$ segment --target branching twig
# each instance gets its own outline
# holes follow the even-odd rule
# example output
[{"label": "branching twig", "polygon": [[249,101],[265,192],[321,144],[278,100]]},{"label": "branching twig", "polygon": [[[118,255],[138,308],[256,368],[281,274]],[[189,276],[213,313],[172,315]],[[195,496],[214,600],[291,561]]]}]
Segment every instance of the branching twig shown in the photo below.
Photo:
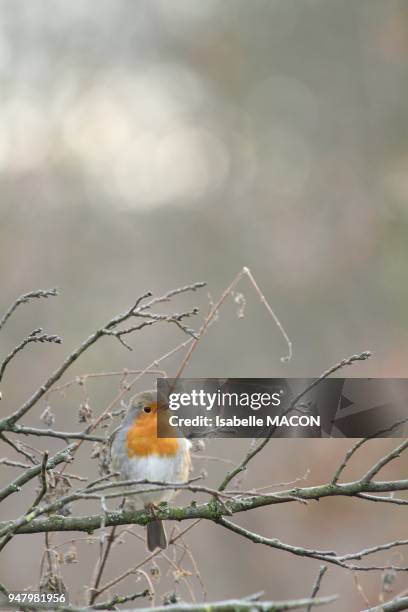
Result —
[{"label": "branching twig", "polygon": [[155,304],[170,300],[171,297],[189,291],[195,291],[203,286],[205,283],[196,283],[172,290],[160,297],[155,298],[143,306],[140,305],[141,301],[151,296],[150,292],[143,294],[130,309],[112,318],[104,325],[99,328],[68,356],[65,360],[20,408],[4,419],[0,421],[0,431],[8,430],[11,427],[34,406],[76,361],[79,357],[102,337],[117,329],[118,325],[143,312]]},{"label": "branching twig", "polygon": [[24,446],[19,442],[16,444],[11,440],[2,432],[1,434],[0,432],[0,439],[1,439],[18,453],[22,455],[27,459],[33,464],[37,463],[36,462],[33,455],[29,453],[21,447]]},{"label": "branching twig", "polygon": [[[357,355],[353,355],[346,359],[344,359],[325,371],[291,401],[289,407],[283,412],[283,416],[287,414],[293,409],[303,396],[316,386],[323,380],[340,369],[357,361],[365,360],[372,356],[370,352],[366,351]],[[269,431],[267,436],[254,448],[250,450],[241,462],[232,470],[226,475],[219,487],[219,490],[224,490],[233,479],[240,473],[245,470],[248,464],[267,444],[275,431],[276,427],[272,427]]]},{"label": "branching twig", "polygon": [[290,545],[282,542],[276,538],[268,538],[248,530],[224,518],[220,518],[217,522],[224,527],[249,540],[255,543],[264,545],[291,553],[297,556],[313,558],[348,569],[358,571],[366,571],[391,569],[394,571],[408,571],[408,567],[392,566],[361,566],[351,565],[346,561],[354,559],[360,559],[365,556],[372,554],[381,550],[385,550],[402,545],[408,544],[408,541],[396,541],[361,551],[357,553],[348,555],[338,555],[333,551],[326,551],[307,549],[303,547]]},{"label": "branching twig", "polygon": [[255,290],[283,336],[288,346],[288,355],[281,358],[283,362],[292,359],[292,344],[287,333],[261,291],[250,271],[247,267],[244,267],[235,277],[230,284],[224,291],[216,303],[211,307],[210,311],[205,320],[196,337],[190,345],[187,352],[180,365],[174,378],[179,378],[191,359],[192,354],[196,348],[201,338],[216,317],[220,308],[230,294],[231,295],[237,285],[244,276],[247,276]]},{"label": "branching twig", "polygon": [[[246,530],[226,520],[224,516],[246,511],[271,504],[284,503],[300,499],[317,499],[339,495],[354,496],[361,491],[381,492],[393,490],[408,490],[408,481],[375,482],[375,481],[364,482],[360,481],[334,485],[330,484],[315,487],[297,488],[270,496],[259,495],[241,499],[231,499],[221,504],[215,500],[205,504],[180,507],[159,506],[155,512],[156,518],[169,520],[206,519],[217,523],[253,541],[284,550],[299,556],[313,558],[349,569],[363,571],[390,569],[397,571],[407,571],[407,568],[393,565],[381,565],[363,566],[351,565],[349,561],[367,556],[380,551],[407,545],[407,540],[398,540],[346,555],[339,555],[333,551],[323,551],[311,550],[283,543],[276,539],[269,539]],[[45,512],[54,512],[76,498],[80,499],[87,496],[76,493],[64,497],[53,503],[32,512],[28,521],[26,515],[15,521],[0,523],[0,535],[6,536],[8,532],[19,533],[34,533],[48,531],[85,531],[89,533],[102,526],[108,526],[134,524],[145,525],[152,520],[151,512],[141,511],[106,512],[103,517],[99,515],[83,517],[48,516],[42,519],[36,517]],[[176,487],[176,482],[168,486]]]},{"label": "branching twig", "polygon": [[48,290],[35,290],[28,293],[24,294],[15,300],[15,301],[9,308],[1,319],[0,322],[0,331],[6,322],[20,304],[27,303],[32,299],[43,298],[47,298],[51,296],[56,296],[58,293],[56,287]]},{"label": "branching twig", "polygon": [[351,365],[357,361],[364,361],[370,358],[372,355],[370,351],[365,351],[361,353],[353,355],[340,361],[325,371],[293,399],[290,405],[291,410],[300,400],[303,397],[316,386],[331,375],[344,367]]},{"label": "branching twig", "polygon": [[[44,451],[43,458],[41,464],[41,471],[40,475],[41,479],[41,487],[38,493],[35,498],[34,502],[26,512],[25,515],[28,516],[32,510],[34,508],[39,504],[41,500],[47,492],[47,464],[49,455],[48,451]],[[6,532],[4,537],[0,544],[0,550],[2,550],[13,537],[18,527],[18,521],[16,521],[13,527]]]},{"label": "branching twig", "polygon": [[336,471],[334,475],[332,480],[332,484],[336,484],[338,481],[341,474],[345,468],[352,457],[359,448],[368,441],[372,439],[380,437],[388,433],[397,428],[408,421],[408,417],[401,420],[384,429],[380,430],[372,435],[366,437],[360,440],[353,446],[348,450],[342,462]]},{"label": "branching twig", "polygon": [[392,451],[383,457],[371,467],[363,477],[361,482],[367,482],[371,481],[374,477],[382,468],[393,460],[399,457],[403,451],[408,448],[408,438]]},{"label": "branching twig", "polygon": [[386,503],[398,505],[408,505],[408,499],[404,499],[396,498],[392,496],[377,496],[364,493],[359,493],[355,496],[370,501],[377,502]]},{"label": "branching twig", "polygon": [[[7,497],[12,494],[20,491],[21,487],[41,473],[42,466],[39,464],[28,469],[14,480],[2,489],[0,491],[0,501],[3,501]],[[58,452],[47,461],[46,470],[54,469],[53,468],[60,463],[69,461],[71,454],[77,445],[74,443],[66,448]]]},{"label": "branching twig", "polygon": [[[160,549],[151,553],[143,560],[136,565],[128,569],[120,575],[113,579],[108,583],[102,586],[98,591],[98,595],[115,586],[129,576],[134,574],[143,566],[162,553]],[[171,545],[173,544],[182,537],[189,531],[195,527],[202,520],[198,519],[199,520],[194,521],[189,525],[181,531],[174,536],[171,537],[168,544]]]},{"label": "branching twig", "polygon": [[60,337],[56,335],[50,335],[43,333],[42,328],[37,328],[28,336],[21,341],[4,359],[0,365],[0,383],[2,379],[6,368],[10,361],[22,350],[30,343],[45,343],[43,342],[60,344],[62,341]]}]

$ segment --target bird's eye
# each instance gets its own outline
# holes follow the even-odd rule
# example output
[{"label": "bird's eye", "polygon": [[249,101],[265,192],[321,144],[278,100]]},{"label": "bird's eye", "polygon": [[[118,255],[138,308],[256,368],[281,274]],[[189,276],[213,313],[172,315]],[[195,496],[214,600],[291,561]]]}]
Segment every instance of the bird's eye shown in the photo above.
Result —
[{"label": "bird's eye", "polygon": [[145,413],[150,413],[151,411],[151,407],[147,406],[146,405],[143,409]]}]

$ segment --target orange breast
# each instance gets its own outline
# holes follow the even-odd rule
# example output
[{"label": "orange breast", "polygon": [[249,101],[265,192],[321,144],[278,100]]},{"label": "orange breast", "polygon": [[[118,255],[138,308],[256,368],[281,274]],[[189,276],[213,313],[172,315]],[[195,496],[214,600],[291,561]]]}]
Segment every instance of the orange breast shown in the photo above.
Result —
[{"label": "orange breast", "polygon": [[157,438],[157,413],[152,414],[141,414],[135,421],[133,425],[129,430],[127,436],[127,453],[129,458],[136,456],[145,457],[151,454],[162,456],[175,456],[179,448],[179,442],[178,438]]}]

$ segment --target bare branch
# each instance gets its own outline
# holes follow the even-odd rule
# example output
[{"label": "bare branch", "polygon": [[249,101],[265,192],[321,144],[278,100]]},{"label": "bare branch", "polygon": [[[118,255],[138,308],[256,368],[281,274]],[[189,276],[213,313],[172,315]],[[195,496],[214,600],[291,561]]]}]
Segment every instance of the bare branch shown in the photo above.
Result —
[{"label": "bare branch", "polygon": [[47,491],[47,466],[49,455],[48,451],[45,451],[43,457],[41,465],[41,474],[40,472],[41,480],[41,488],[32,505],[31,508],[35,508],[40,502],[46,493]]},{"label": "bare branch", "polygon": [[319,598],[311,600],[307,598],[303,599],[282,601],[256,601],[245,599],[235,599],[217,602],[206,602],[202,604],[183,604],[183,603],[152,608],[140,608],[137,612],[256,612],[281,612],[304,608],[306,605],[319,606],[326,605],[336,600],[338,596],[331,596]]},{"label": "bare branch", "polygon": [[[169,520],[207,519],[223,526],[246,538],[299,556],[313,558],[351,570],[366,571],[390,569],[396,571],[407,571],[408,568],[394,565],[380,565],[362,566],[349,564],[350,560],[363,558],[374,553],[407,545],[408,540],[398,540],[346,555],[339,555],[335,551],[313,550],[280,542],[278,539],[270,539],[248,531],[224,518],[226,516],[273,504],[286,503],[301,499],[319,499],[338,495],[354,497],[360,492],[381,492],[399,490],[408,490],[408,480],[380,482],[371,481],[367,482],[359,481],[336,485],[328,484],[315,487],[297,488],[272,494],[227,499],[221,503],[215,499],[208,503],[199,505],[195,503],[185,507],[171,507],[167,505],[160,505],[155,513],[155,518]],[[71,501],[95,496],[94,491],[98,489],[98,485],[89,487],[63,497],[49,505],[35,510],[29,517],[24,516],[17,520],[0,523],[0,535],[4,537],[10,532],[17,533],[32,533],[52,531],[85,531],[89,533],[101,527],[134,524],[145,525],[152,520],[151,512],[127,510],[111,512],[106,511],[103,515],[76,517],[55,516],[55,512]],[[166,483],[168,487],[177,488],[184,486],[176,483]],[[51,513],[45,518],[36,518],[42,513]],[[134,489],[117,494],[132,494]],[[104,494],[107,499],[111,494]]]},{"label": "bare branch", "polygon": [[348,569],[358,571],[366,571],[391,569],[394,571],[408,572],[408,567],[392,566],[388,565],[366,566],[349,565],[346,561],[356,559],[360,559],[366,556],[382,550],[386,550],[403,545],[407,545],[408,541],[396,541],[381,545],[352,554],[348,555],[338,555],[333,551],[325,551],[308,549],[303,547],[290,545],[282,542],[276,538],[268,538],[246,529],[224,518],[220,518],[216,522],[231,531],[255,543],[264,545],[291,553],[297,556],[306,557],[321,560]]},{"label": "bare branch", "polygon": [[364,361],[370,358],[373,354],[369,351],[365,351],[361,353],[353,355],[340,361],[325,371],[292,400],[289,412],[299,402],[301,398],[305,395],[322,381],[327,378],[334,373],[344,367],[351,365],[357,361]]},{"label": "bare branch", "polygon": [[[286,612],[292,610],[302,609],[311,604],[314,607],[326,605],[331,603],[337,599],[336,595],[312,599],[308,598],[294,600],[276,601],[258,601],[246,598],[238,599],[233,599],[215,602],[207,602],[200,604],[181,603],[155,607],[141,608],[137,608],[138,612]],[[101,610],[100,604],[98,607],[79,607],[41,604],[31,604],[24,604],[24,608],[27,612],[37,610],[58,610],[58,612],[90,612],[96,609]],[[21,605],[8,604],[8,608],[21,608]],[[134,612],[134,608],[121,611],[124,612]]]},{"label": "bare branch", "polygon": [[147,597],[150,595],[150,591],[147,588],[143,591],[137,592],[131,595],[123,596],[116,595],[109,601],[98,604],[93,604],[92,607],[93,610],[114,610],[117,605],[123,604],[141,598]]},{"label": "bare branch", "polygon": [[7,459],[9,458],[3,457],[5,458],[0,458],[0,464],[5,465],[9,467],[13,467],[20,468],[29,469],[31,466],[27,464],[20,462]]},{"label": "bare branch", "polygon": [[20,305],[28,302],[33,299],[42,298],[46,298],[58,295],[57,288],[53,288],[48,290],[35,290],[28,293],[24,294],[15,300],[15,301],[9,308],[3,316],[0,321],[0,331],[9,318],[18,307]]},{"label": "bare branch", "polygon": [[65,440],[75,439],[96,442],[106,442],[106,438],[102,436],[93,435],[82,432],[62,432],[51,429],[44,429],[21,426],[16,424],[9,429],[8,431],[18,434],[39,436],[52,437]]},{"label": "bare branch", "polygon": [[348,450],[342,462],[339,467],[336,471],[333,477],[332,481],[333,485],[337,483],[341,474],[356,451],[364,444],[368,441],[372,439],[377,438],[386,434],[397,428],[408,421],[408,417],[401,420],[384,429],[380,430],[374,434],[366,437],[360,440],[352,447]]},{"label": "bare branch", "polygon": [[402,499],[393,497],[391,492],[391,496],[376,496],[364,493],[357,493],[356,496],[357,497],[368,500],[369,501],[387,503],[398,505],[408,505],[408,499]]},{"label": "bare branch", "polygon": [[[6,486],[0,491],[0,501],[3,501],[7,497],[12,494],[20,491],[21,487],[41,473],[42,466],[39,464],[30,468]],[[66,448],[58,452],[47,461],[46,470],[54,469],[53,468],[60,463],[69,461],[71,454],[76,447],[76,442]]]},{"label": "bare branch", "polygon": [[27,459],[33,464],[37,463],[34,457],[31,453],[29,453],[24,449],[22,444],[18,441],[15,444],[13,441],[6,437],[4,433],[0,433],[0,438],[18,453],[22,455]]},{"label": "bare branch", "polygon": [[[328,568],[328,566],[320,566],[319,572],[312,590],[311,599],[314,599],[319,591],[321,584],[322,579]],[[313,605],[309,604],[306,610],[306,612],[311,612],[312,606]]]},{"label": "bare branch", "polygon": [[388,550],[395,547],[404,546],[408,545],[408,540],[395,540],[395,541],[365,549],[356,553],[346,554],[339,557],[342,561],[353,560],[361,560],[365,556],[367,556],[383,550]]},{"label": "bare branch", "polygon": [[137,325],[135,325],[123,330],[115,330],[103,329],[103,335],[116,337],[122,345],[130,351],[134,350],[123,338],[123,336],[128,335],[136,331],[139,331],[145,327],[151,326],[157,322],[152,320],[150,321],[146,321]]},{"label": "bare branch", "polygon": [[362,482],[368,482],[373,479],[376,474],[385,466],[393,460],[399,457],[404,450],[408,448],[408,438],[392,451],[379,460],[362,478]]},{"label": "bare branch", "polygon": [[27,337],[22,340],[5,358],[2,362],[0,366],[0,383],[2,379],[6,368],[10,361],[22,350],[30,343],[45,343],[43,342],[61,344],[62,342],[61,338],[56,335],[50,335],[43,333],[42,328],[37,328]]},{"label": "bare branch", "polygon": [[292,360],[293,354],[292,343],[288,335],[277,316],[269,304],[254,278],[249,268],[245,267],[244,266],[243,271],[249,279],[260,299],[262,304],[263,304],[273,319],[276,325],[281,333],[287,344],[288,350],[288,355],[280,358],[282,362],[286,362]]},{"label": "bare branch", "polygon": [[206,282],[199,281],[195,283],[174,289],[170,290],[165,294],[159,297],[153,298],[151,301],[144,305],[139,307],[137,303],[133,309],[134,313],[138,314],[158,304],[168,302],[174,297],[181,294],[188,292],[194,292],[206,286]]},{"label": "bare branch", "polygon": [[298,556],[307,557],[331,562],[331,558],[337,560],[337,556],[335,551],[327,551],[308,549],[299,546],[295,546],[283,543],[277,538],[268,538],[248,530],[222,517],[216,522],[231,531],[248,539],[255,543],[262,544],[291,553]]},{"label": "bare branch", "polygon": [[[289,413],[296,405],[302,397],[323,380],[340,369],[355,362],[368,359],[371,355],[370,351],[366,351],[357,355],[353,355],[348,358],[344,359],[325,371],[307,387],[292,400],[288,408],[283,412],[283,416]],[[268,443],[276,429],[276,427],[272,427],[269,431],[268,435],[253,449],[251,449],[240,463],[234,469],[227,473],[224,479],[220,485],[218,490],[224,490],[235,476],[245,470],[248,464]]]},{"label": "bare branch", "polygon": [[399,597],[401,598],[396,598],[390,601],[374,607],[365,610],[364,612],[400,612],[404,610],[408,610],[408,597]]},{"label": "bare branch", "polygon": [[169,300],[173,296],[189,291],[195,291],[204,285],[202,283],[194,283],[194,284],[175,289],[160,297],[153,299],[144,306],[140,306],[140,301],[151,294],[145,294],[139,298],[133,306],[123,313],[116,316],[111,319],[104,325],[99,328],[68,356],[65,360],[19,409],[4,419],[0,421],[0,431],[7,430],[12,426],[33,407],[62,376],[72,364],[76,362],[79,357],[102,337],[108,334],[109,335],[111,331],[116,329],[118,325],[126,321],[132,317],[158,303]]},{"label": "bare branch", "polygon": [[137,325],[134,325],[125,329],[116,330],[110,330],[108,329],[104,330],[104,334],[114,336],[129,350],[133,350],[131,346],[127,344],[123,338],[125,336],[149,326],[162,322],[173,323],[177,325],[183,332],[195,339],[198,337],[195,331],[189,328],[182,323],[182,319],[194,315],[198,314],[198,309],[194,308],[192,311],[188,311],[180,314],[175,313],[171,315],[139,312],[134,312],[132,316],[148,319]]},{"label": "bare branch", "polygon": [[193,353],[197,346],[201,338],[205,333],[210,325],[216,318],[219,310],[229,295],[231,295],[235,288],[244,276],[246,275],[255,289],[264,305],[282,334],[288,346],[288,356],[281,358],[284,362],[292,358],[292,344],[288,335],[258,286],[248,267],[243,267],[231,282],[229,286],[225,289],[216,303],[211,308],[205,320],[196,337],[190,345],[187,352],[180,365],[174,378],[179,378],[189,362]]},{"label": "bare branch", "polygon": [[[89,590],[89,604],[93,605],[96,600],[98,596],[98,590],[106,564],[114,542],[116,538],[116,532],[117,526],[112,527],[108,536],[106,545],[103,551],[98,565],[96,569],[95,579],[94,579],[92,587]],[[143,596],[147,596],[150,592],[146,590]],[[115,603],[125,603],[123,602],[117,602]],[[128,599],[124,601],[130,601]]]},{"label": "bare branch", "polygon": [[[144,565],[162,553],[161,549],[155,549],[157,550],[151,553],[143,560],[136,565],[130,568],[98,589],[98,594],[101,594],[107,590],[111,589],[129,576],[134,574]],[[199,519],[194,521],[181,531],[175,535],[171,537],[168,544],[171,545],[177,542],[181,538],[189,531],[193,529],[197,524],[201,522],[201,519]]]}]

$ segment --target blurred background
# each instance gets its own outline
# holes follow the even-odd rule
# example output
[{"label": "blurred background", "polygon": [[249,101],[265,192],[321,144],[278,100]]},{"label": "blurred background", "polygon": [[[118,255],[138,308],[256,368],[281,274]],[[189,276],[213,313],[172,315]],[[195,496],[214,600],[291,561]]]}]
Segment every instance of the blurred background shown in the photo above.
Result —
[{"label": "blurred background", "polygon": [[[408,376],[406,263],[408,254],[408,5],[405,1],[245,0],[98,0],[45,1],[0,0],[0,237],[1,311],[20,294],[36,288],[60,287],[61,296],[22,307],[1,333],[1,350],[5,355],[22,337],[40,325],[64,338],[63,346],[32,346],[12,363],[2,384],[1,415],[15,409],[76,345],[107,319],[128,307],[146,289],[157,293],[201,279],[209,283],[201,293],[176,299],[172,311],[199,305],[203,313],[244,265],[249,267],[293,340],[294,358],[289,364],[279,361],[287,347],[246,279],[238,288],[246,300],[245,316],[239,319],[238,305],[230,298],[194,355],[185,376],[313,376],[352,353],[371,349],[373,358],[348,370],[347,376]],[[277,599],[307,596],[320,564],[254,546],[210,524],[202,524],[187,536],[211,599],[245,595],[260,590]],[[313,505],[260,510],[236,517],[239,523],[292,544],[339,549],[342,553],[407,535],[405,509],[332,498]],[[294,480],[310,468],[309,485],[329,478],[351,442],[283,440],[271,442],[246,476],[245,487]],[[82,373],[144,367],[184,339],[179,330],[166,327],[145,330],[131,340],[133,352],[106,338],[78,362],[68,378]],[[110,379],[48,398],[24,422],[39,425],[39,415],[50,403],[59,429],[78,430],[77,408],[85,396],[97,415],[116,393],[118,381]],[[16,590],[38,581],[42,536],[14,538],[0,562],[5,585]],[[341,593],[341,602],[330,607],[337,612],[365,608],[362,590],[373,605],[382,587],[379,573],[359,575],[360,590],[351,574],[331,568],[323,583],[322,594]],[[85,568],[92,572],[98,548],[78,543],[78,562],[62,569],[73,600],[83,595]],[[144,555],[143,544],[132,538],[118,549],[109,579]],[[210,442],[204,454],[238,460],[249,441],[219,440]],[[347,477],[357,476],[393,442],[375,441],[357,457]],[[2,519],[17,515],[31,502],[33,486],[2,507]],[[195,470],[207,467],[209,484],[217,483],[226,465],[199,458]],[[383,474],[395,478],[408,470],[407,458],[402,458]],[[90,472],[89,449],[82,449],[78,462],[83,474]],[[169,375],[174,374],[181,359],[180,352],[162,364]],[[158,584],[158,604],[163,590],[177,589],[188,600],[184,585]],[[58,440],[29,440],[41,448],[60,449]],[[122,584],[123,593],[134,590],[135,575]],[[401,575],[392,586],[395,593],[408,586]],[[2,467],[2,481],[16,475],[16,469]],[[195,596],[202,599],[201,586],[192,578]]]}]

